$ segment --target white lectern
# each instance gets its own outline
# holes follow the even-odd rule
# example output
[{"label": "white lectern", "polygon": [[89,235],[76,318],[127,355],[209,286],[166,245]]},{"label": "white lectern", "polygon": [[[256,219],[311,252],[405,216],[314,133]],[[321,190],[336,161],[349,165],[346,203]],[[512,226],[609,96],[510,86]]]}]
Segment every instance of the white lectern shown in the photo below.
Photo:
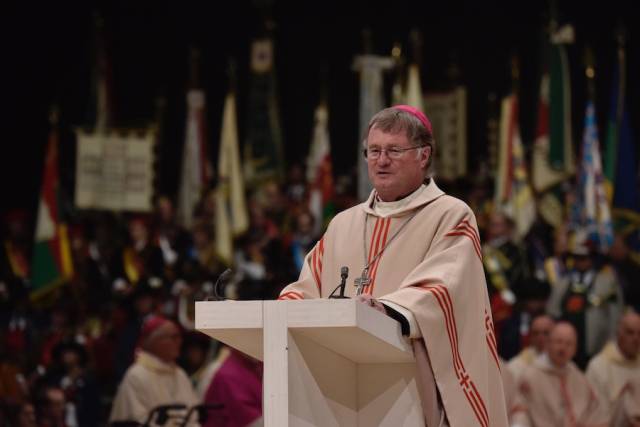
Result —
[{"label": "white lectern", "polygon": [[265,427],[306,426],[356,426],[360,427],[383,426],[425,426],[415,378],[415,366],[411,346],[401,334],[399,324],[394,320],[361,303],[349,299],[335,300],[318,299],[299,301],[218,301],[196,302],[195,329],[264,362],[263,396],[263,414]]}]

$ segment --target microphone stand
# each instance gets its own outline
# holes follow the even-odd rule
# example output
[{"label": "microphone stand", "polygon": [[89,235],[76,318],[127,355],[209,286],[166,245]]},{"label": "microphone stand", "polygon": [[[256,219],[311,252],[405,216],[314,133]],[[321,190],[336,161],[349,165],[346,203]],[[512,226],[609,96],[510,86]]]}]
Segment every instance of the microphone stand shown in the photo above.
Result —
[{"label": "microphone stand", "polygon": [[[331,299],[347,299],[350,297],[345,296],[344,293],[346,285],[346,280],[348,276],[348,271],[349,271],[348,267],[344,266],[342,267],[341,268],[341,279],[340,283],[332,292],[329,296],[328,298]],[[334,295],[335,293],[339,288],[340,291],[338,295]]]}]

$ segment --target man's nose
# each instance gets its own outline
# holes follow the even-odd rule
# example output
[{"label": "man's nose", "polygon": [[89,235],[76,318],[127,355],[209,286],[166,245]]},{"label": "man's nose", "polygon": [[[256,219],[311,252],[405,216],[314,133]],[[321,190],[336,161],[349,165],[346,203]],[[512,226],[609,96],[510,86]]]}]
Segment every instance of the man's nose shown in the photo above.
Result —
[{"label": "man's nose", "polygon": [[380,156],[377,161],[379,165],[380,164],[387,164],[391,162],[391,160],[386,150],[382,150],[384,151],[381,151]]}]

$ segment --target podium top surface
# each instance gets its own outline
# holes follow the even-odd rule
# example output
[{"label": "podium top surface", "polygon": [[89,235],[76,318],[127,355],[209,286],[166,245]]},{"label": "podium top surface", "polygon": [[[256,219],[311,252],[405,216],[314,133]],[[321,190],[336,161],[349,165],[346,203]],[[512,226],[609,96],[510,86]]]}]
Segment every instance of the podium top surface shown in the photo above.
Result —
[{"label": "podium top surface", "polygon": [[288,329],[293,335],[300,334],[358,363],[407,363],[413,361],[413,353],[408,340],[401,335],[399,323],[387,316],[366,305],[350,299],[337,300],[315,299],[311,300],[279,301],[218,301],[196,302],[196,329],[256,357],[262,358],[258,347],[261,347],[262,330],[270,320],[264,317],[264,306],[283,307],[286,311],[286,322],[281,326]]}]

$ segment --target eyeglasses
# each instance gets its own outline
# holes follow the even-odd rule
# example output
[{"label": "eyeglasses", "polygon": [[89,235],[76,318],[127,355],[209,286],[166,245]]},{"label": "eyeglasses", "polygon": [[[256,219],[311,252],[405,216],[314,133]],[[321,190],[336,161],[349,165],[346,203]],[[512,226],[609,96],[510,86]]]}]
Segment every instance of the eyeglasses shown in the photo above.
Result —
[{"label": "eyeglasses", "polygon": [[406,148],[393,147],[386,149],[375,147],[368,149],[367,148],[363,149],[363,154],[366,159],[371,159],[375,160],[380,158],[384,151],[390,159],[398,159],[402,157],[406,151],[412,150],[425,147],[427,145],[419,145]]}]

